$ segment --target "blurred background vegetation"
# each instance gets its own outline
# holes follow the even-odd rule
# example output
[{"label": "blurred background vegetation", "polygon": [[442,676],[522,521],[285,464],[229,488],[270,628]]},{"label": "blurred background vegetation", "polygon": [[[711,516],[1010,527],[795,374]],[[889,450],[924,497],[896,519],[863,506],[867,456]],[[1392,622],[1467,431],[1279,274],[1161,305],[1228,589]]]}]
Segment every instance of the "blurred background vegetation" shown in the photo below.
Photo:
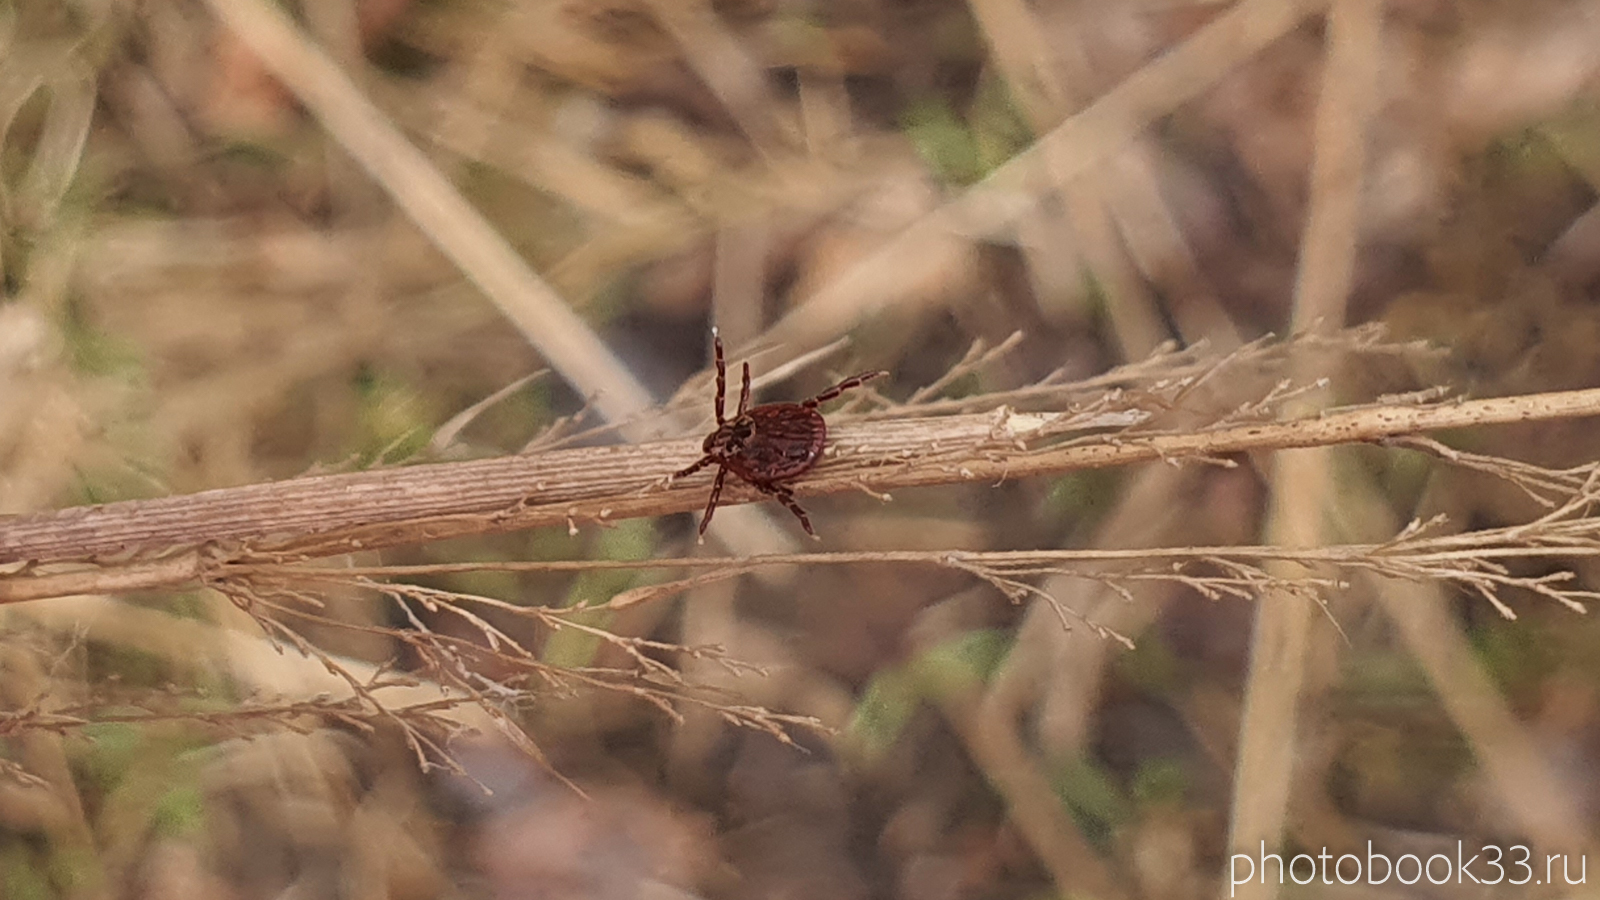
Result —
[{"label": "blurred background vegetation", "polygon": [[[1220,890],[1253,610],[1155,587],[1124,620],[1134,651],[1073,632],[947,572],[831,568],[697,590],[681,606],[608,619],[617,632],[712,644],[769,669],[764,679],[689,672],[770,708],[817,716],[837,734],[795,733],[800,750],[702,713],[679,723],[620,695],[560,695],[530,714],[528,729],[583,798],[519,753],[491,741],[460,745],[459,762],[495,793],[423,773],[394,736],[348,728],[260,728],[252,741],[193,724],[0,734],[15,770],[0,787],[0,897],[1031,898],[1053,896],[1189,897]],[[526,337],[452,265],[215,11],[266,0],[9,0],[0,20],[0,514],[156,496],[437,456],[428,439],[453,415],[545,365]],[[280,4],[659,399],[706,365],[709,324],[748,346],[899,233],[992,174],[1050,130],[1231,11],[1225,4],[1160,0],[306,0]],[[850,351],[794,377],[769,397],[801,397],[857,367],[888,368],[890,397],[938,378],[975,341],[1025,335],[1018,349],[956,387],[970,394],[1019,386],[1060,368],[1086,376],[1172,340],[1230,345],[1291,326],[1328,32],[1318,7],[1260,51],[1198,75],[1206,85],[1076,178],[1003,194],[1004,223],[971,222],[929,254],[874,273],[895,292],[813,324],[812,346],[852,333]],[[1349,371],[1334,390],[1351,397],[1436,383],[1481,396],[1600,385],[1600,8],[1585,0],[1395,0],[1383,6],[1370,115],[1353,123],[1367,150],[1347,319],[1438,342],[1449,354],[1429,371]],[[1292,847],[1450,847],[1516,836],[1473,746],[1440,699],[1461,686],[1430,678],[1380,609],[1354,591],[1334,608],[1351,643],[1319,627],[1298,727],[1301,752],[1287,824]],[[891,505],[855,495],[807,501],[829,548],[1000,548],[1258,542],[1267,501],[1263,468],[1248,465],[1157,480],[1122,471],[899,492]],[[199,590],[88,607],[9,609],[0,641],[0,701],[14,711],[49,698],[119,708],[216,709],[284,684],[294,653],[243,666],[157,622],[199,620],[250,634],[219,598]],[[1451,627],[1577,809],[1584,843],[1600,797],[1600,680],[1595,625],[1551,604],[1524,604],[1515,623],[1470,598],[1451,598]],[[387,562],[646,557],[693,552],[692,521],[683,518],[452,541],[382,553]],[[1335,479],[1372,478],[1395,522],[1444,511],[1461,527],[1520,522],[1528,513],[1517,493],[1389,452],[1343,453]],[[487,408],[443,455],[509,454],[584,405],[590,390],[546,373]],[[1578,422],[1456,436],[1475,449],[1559,467],[1594,459],[1594,425]],[[632,587],[632,577],[480,574],[446,585],[529,604],[580,604]],[[307,635],[330,651],[379,664],[400,650],[334,630]],[[597,647],[561,634],[545,646],[546,660],[582,666]],[[326,596],[331,615],[355,622],[388,615],[366,598]]]}]

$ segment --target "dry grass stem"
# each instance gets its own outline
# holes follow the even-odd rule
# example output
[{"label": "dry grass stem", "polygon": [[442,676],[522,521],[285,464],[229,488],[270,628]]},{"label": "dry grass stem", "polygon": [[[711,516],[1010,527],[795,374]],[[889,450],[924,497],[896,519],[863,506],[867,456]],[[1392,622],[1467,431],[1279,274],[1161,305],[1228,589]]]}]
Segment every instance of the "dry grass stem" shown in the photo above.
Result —
[{"label": "dry grass stem", "polygon": [[[1327,52],[1314,123],[1309,202],[1296,272],[1292,321],[1297,329],[1314,329],[1317,323],[1345,322],[1361,229],[1368,139],[1377,98],[1375,87],[1382,60],[1383,7],[1375,0],[1332,0],[1327,18]],[[1284,738],[1299,731],[1300,695],[1308,677],[1314,611],[1315,591],[1306,590],[1325,569],[1302,570],[1277,563],[1266,569],[1284,580],[1257,606],[1249,674],[1246,682],[1228,847],[1245,848],[1279,840],[1297,767],[1297,744]],[[1326,447],[1301,452],[1276,454],[1272,461],[1272,496],[1267,521],[1267,539],[1290,548],[1318,547],[1327,540],[1326,516],[1336,502],[1335,481]],[[1311,414],[1322,403],[1309,397],[1289,405],[1290,415]],[[1246,886],[1246,897],[1273,897],[1277,891],[1264,883]],[[1296,360],[1290,371],[1304,380],[1309,360]]]},{"label": "dry grass stem", "polygon": [[[1269,590],[1307,597],[1347,587],[1347,578],[1285,576],[1270,568],[1270,563],[1285,563],[1406,580],[1452,584],[1487,599],[1505,618],[1516,618],[1505,597],[1517,591],[1548,599],[1583,614],[1600,593],[1576,587],[1572,572],[1547,570],[1600,555],[1600,518],[1586,514],[1600,498],[1600,478],[1562,506],[1566,514],[1532,523],[1446,535],[1435,534],[1443,521],[1413,522],[1389,541],[1316,547],[1254,546],[1150,548],[1119,550],[942,551],[879,551],[784,554],[754,557],[683,557],[630,561],[596,560],[460,563],[409,566],[317,567],[284,563],[240,562],[214,569],[209,583],[226,590],[230,584],[287,581],[405,592],[406,597],[432,596],[418,587],[399,587],[373,579],[429,577],[480,571],[562,572],[675,569],[701,570],[693,577],[619,593],[607,602],[581,608],[584,612],[613,611],[672,596],[706,583],[771,566],[895,564],[950,568],[986,581],[1015,603],[1031,597],[1051,598],[1024,580],[1053,574],[1095,581],[1126,597],[1131,586],[1152,581],[1179,583],[1212,600],[1248,599]],[[526,608],[488,598],[439,593],[477,605],[534,619],[548,627],[585,627],[570,621],[577,609]],[[1541,571],[1519,572],[1519,565]],[[499,635],[485,632],[491,643]]]},{"label": "dry grass stem", "polygon": [[[705,486],[698,478],[669,485],[668,476],[697,454],[697,441],[679,440],[311,477],[168,498],[112,503],[0,520],[0,561],[27,565],[0,581],[0,602],[102,590],[127,590],[190,582],[219,562],[260,556],[306,558],[458,536],[554,525],[568,526],[690,511],[703,505]],[[1467,401],[1368,406],[1284,422],[1249,420],[1264,411],[1252,404],[1208,427],[1169,432],[1153,424],[1171,396],[1190,386],[1168,384],[1161,391],[1113,392],[1081,408],[1018,414],[1004,407],[991,413],[839,424],[826,459],[794,487],[799,496],[1026,477],[1151,461],[1213,460],[1241,452],[1411,438],[1429,430],[1585,416],[1600,413],[1600,389]],[[90,559],[112,567],[89,573],[56,571],[45,562]],[[736,503],[760,499],[752,489],[731,485],[724,497]]]}]

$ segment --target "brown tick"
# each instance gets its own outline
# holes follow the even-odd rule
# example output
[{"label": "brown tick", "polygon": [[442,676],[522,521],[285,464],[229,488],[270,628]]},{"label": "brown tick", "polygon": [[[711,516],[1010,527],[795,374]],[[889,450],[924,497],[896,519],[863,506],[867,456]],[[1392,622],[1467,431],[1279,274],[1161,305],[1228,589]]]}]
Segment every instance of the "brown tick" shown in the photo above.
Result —
[{"label": "brown tick", "polygon": [[779,500],[798,517],[807,534],[817,537],[805,512],[796,501],[788,483],[814,467],[825,446],[827,434],[826,420],[818,410],[819,405],[886,373],[882,371],[864,372],[843,380],[811,398],[798,403],[785,402],[765,404],[750,408],[751,372],[748,361],[743,364],[741,393],[735,417],[725,418],[726,374],[721,336],[713,329],[716,382],[715,408],[717,427],[703,442],[701,459],[670,477],[677,479],[714,464],[719,467],[698,532],[703,535],[718,505],[726,475],[731,472],[751,486]]}]

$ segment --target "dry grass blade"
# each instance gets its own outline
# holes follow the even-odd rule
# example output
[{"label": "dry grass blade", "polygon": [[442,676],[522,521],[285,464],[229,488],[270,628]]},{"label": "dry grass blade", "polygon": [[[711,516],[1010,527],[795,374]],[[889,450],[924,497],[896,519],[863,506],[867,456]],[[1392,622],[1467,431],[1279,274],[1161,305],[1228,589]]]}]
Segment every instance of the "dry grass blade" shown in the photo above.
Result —
[{"label": "dry grass blade", "polygon": [[33,223],[36,228],[53,218],[78,169],[93,117],[96,100],[96,86],[91,74],[69,57],[52,67],[43,84],[50,94],[49,107],[27,172],[13,200],[21,219]]},{"label": "dry grass blade", "polygon": [[830,339],[855,322],[908,297],[902,273],[938,270],[959,251],[951,235],[998,229],[1019,205],[1031,203],[1033,188],[1043,173],[1059,183],[1087,173],[1119,150],[1148,125],[1206,89],[1323,5],[1309,0],[1246,0],[1237,3],[1067,120],[954,201],[913,223],[825,286],[769,330],[768,338],[804,350]]},{"label": "dry grass blade", "polygon": [[962,359],[933,382],[918,389],[906,401],[906,405],[917,405],[937,396],[959,379],[979,371],[1018,346],[1022,341],[1023,333],[1019,331],[1012,334],[993,349],[987,347],[982,339],[974,341]]},{"label": "dry grass blade", "polygon": [[552,366],[583,393],[593,396],[608,418],[626,418],[650,407],[650,396],[621,363],[424,156],[401,135],[390,120],[365,97],[342,70],[302,36],[285,14],[260,0],[210,0],[214,10],[306,104],[350,154],[366,168],[429,237],[516,324]]},{"label": "dry grass blade", "polygon": [[519,378],[492,393],[458,413],[437,429],[428,444],[429,451],[436,455],[442,454],[452,446],[461,432],[486,410],[515,393],[545,372],[541,370]]}]

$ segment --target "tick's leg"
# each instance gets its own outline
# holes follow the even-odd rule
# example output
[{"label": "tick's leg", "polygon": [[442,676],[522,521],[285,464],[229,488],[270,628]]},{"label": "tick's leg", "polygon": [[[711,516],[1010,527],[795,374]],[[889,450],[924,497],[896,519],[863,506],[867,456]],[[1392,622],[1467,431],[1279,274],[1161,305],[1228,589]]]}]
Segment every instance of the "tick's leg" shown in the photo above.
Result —
[{"label": "tick's leg", "polygon": [[881,371],[864,372],[848,378],[829,388],[812,398],[800,404],[808,408],[814,408],[839,396],[846,391],[859,386],[875,378],[888,374],[887,371]]},{"label": "tick's leg", "polygon": [[695,463],[671,475],[669,479],[677,479],[694,473],[715,461],[713,456],[707,455],[701,458]]},{"label": "tick's leg", "polygon": [[703,537],[707,527],[712,518],[720,498],[727,470],[724,466],[718,470],[708,501],[707,507],[698,531],[699,536]]},{"label": "tick's leg", "polygon": [[762,484],[751,482],[757,489],[772,496],[787,507],[800,521],[806,533],[814,538],[818,537],[814,531],[807,515],[795,499],[791,490],[787,486]]},{"label": "tick's leg", "polygon": [[716,376],[716,384],[715,407],[716,419],[719,426],[725,423],[724,406],[726,390],[726,378],[723,347],[718,329],[713,326],[714,353]]},{"label": "tick's leg", "polygon": [[739,402],[737,415],[742,416],[745,414],[748,408],[751,394],[751,370],[748,361],[743,363],[741,395]]}]

